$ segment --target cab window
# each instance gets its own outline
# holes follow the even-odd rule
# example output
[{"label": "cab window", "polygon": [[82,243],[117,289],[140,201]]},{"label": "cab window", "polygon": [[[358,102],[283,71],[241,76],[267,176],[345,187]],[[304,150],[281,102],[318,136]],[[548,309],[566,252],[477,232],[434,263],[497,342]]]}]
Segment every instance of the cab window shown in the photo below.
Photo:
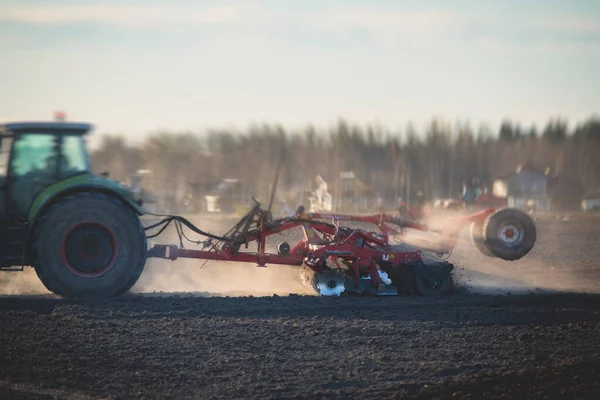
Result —
[{"label": "cab window", "polygon": [[57,148],[55,136],[50,134],[36,133],[26,133],[15,136],[14,139],[12,158],[9,172],[12,177],[12,181],[10,195],[11,202],[13,209],[21,215],[26,215],[30,206],[37,195],[45,188],[51,184],[56,180],[57,170]]},{"label": "cab window", "polygon": [[60,172],[62,178],[89,171],[89,162],[87,156],[86,148],[83,136],[65,135],[63,138],[61,151],[63,158],[63,162]]},{"label": "cab window", "polygon": [[13,151],[12,168],[12,173],[16,176],[22,176],[37,172],[43,172],[52,175],[56,174],[55,162],[56,152],[55,136],[50,134],[24,134],[16,138]]}]

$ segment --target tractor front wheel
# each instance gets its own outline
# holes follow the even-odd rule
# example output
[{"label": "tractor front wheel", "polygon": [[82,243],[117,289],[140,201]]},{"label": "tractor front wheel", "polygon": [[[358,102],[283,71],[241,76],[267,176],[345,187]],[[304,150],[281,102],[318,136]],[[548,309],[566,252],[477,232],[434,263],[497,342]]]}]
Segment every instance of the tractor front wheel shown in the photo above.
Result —
[{"label": "tractor front wheel", "polygon": [[36,271],[41,281],[50,291],[65,297],[109,297],[121,294],[127,291],[136,283],[144,268],[147,245],[143,228],[139,219],[129,207],[113,197],[99,193],[83,193],[64,198],[52,206],[39,222],[35,239]]}]

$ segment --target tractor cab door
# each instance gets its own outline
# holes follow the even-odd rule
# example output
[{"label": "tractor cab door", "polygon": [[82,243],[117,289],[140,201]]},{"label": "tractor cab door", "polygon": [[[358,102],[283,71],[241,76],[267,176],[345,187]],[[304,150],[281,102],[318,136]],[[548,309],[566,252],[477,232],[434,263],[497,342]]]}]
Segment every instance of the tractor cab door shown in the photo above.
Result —
[{"label": "tractor cab door", "polygon": [[9,185],[8,196],[8,211],[13,219],[25,219],[31,206],[39,194],[48,187],[75,175],[89,172],[89,161],[86,150],[84,138],[80,135],[67,132],[45,133],[39,132],[29,133],[23,132],[15,135],[8,173]]},{"label": "tractor cab door", "polygon": [[57,170],[56,159],[58,155],[58,139],[56,135],[45,133],[19,133],[14,136],[14,141],[8,176],[9,181],[8,200],[8,212],[13,219],[23,219],[27,217],[28,211],[34,200],[44,189],[57,181]]},{"label": "tractor cab door", "polygon": [[6,208],[5,206],[7,203],[7,182],[8,168],[10,157],[10,152],[12,141],[12,137],[8,136],[9,135],[4,136],[0,135],[0,226],[5,217]]}]

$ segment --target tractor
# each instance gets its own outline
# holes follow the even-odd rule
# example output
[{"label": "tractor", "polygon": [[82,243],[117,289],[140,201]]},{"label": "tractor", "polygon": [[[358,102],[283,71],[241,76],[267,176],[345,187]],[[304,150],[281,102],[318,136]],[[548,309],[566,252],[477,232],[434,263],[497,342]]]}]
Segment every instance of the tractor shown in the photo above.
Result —
[{"label": "tractor", "polygon": [[86,136],[93,128],[91,124],[59,121],[9,123],[0,126],[0,269],[6,271],[22,271],[24,266],[32,266],[43,284],[50,291],[65,297],[93,296],[104,297],[125,293],[134,285],[142,273],[146,260],[147,243],[144,230],[139,217],[144,214],[141,204],[126,187],[108,178],[107,174],[98,175],[92,174],[86,144]]}]

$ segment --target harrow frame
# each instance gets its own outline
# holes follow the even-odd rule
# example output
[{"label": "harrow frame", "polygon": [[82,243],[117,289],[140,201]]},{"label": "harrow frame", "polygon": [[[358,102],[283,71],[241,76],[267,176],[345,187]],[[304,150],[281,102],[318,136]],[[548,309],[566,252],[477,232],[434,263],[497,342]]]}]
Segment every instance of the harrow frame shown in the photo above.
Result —
[{"label": "harrow frame", "polygon": [[[149,229],[165,224],[159,233],[174,219],[178,227],[178,232],[182,232],[181,223],[196,232],[210,238],[203,243],[203,250],[188,249],[172,244],[157,244],[148,250],[147,257],[173,260],[184,258],[219,261],[254,263],[259,267],[265,267],[269,264],[282,265],[307,266],[315,275],[344,270],[346,285],[359,292],[382,293],[391,286],[396,288],[407,285],[402,280],[407,274],[427,285],[433,292],[448,279],[453,268],[452,264],[438,261],[434,268],[425,264],[420,249],[408,251],[394,249],[389,243],[390,236],[404,233],[405,229],[414,229],[426,232],[430,231],[428,225],[402,217],[383,213],[365,216],[318,213],[303,213],[301,208],[292,216],[273,220],[269,211],[263,211],[255,199],[256,205],[224,237],[203,232],[181,217],[169,216]],[[440,232],[442,239],[438,246],[428,250],[440,255],[450,253],[457,242],[460,231],[469,224],[481,223],[496,210],[490,208],[471,215],[457,218],[451,229]],[[292,248],[288,243],[280,243],[277,254],[266,252],[267,237],[299,227],[303,230],[304,238]],[[378,227],[380,233],[338,226],[339,221],[348,221],[372,223]],[[256,242],[257,252],[241,252],[241,246],[248,248],[251,242]],[[360,283],[364,278],[371,281],[367,288]],[[417,285],[413,282],[410,286],[413,290]],[[332,219],[332,223],[322,221]]]},{"label": "harrow frame", "polygon": [[461,231],[468,226],[475,224],[483,225],[486,219],[498,210],[494,208],[487,208],[469,215],[455,217],[452,221],[451,228],[440,230],[434,230],[430,229],[429,225],[421,222],[413,218],[408,218],[401,216],[382,213],[367,215],[336,214],[334,213],[311,213],[301,214],[301,217],[312,220],[330,220],[336,222],[341,221],[370,223],[376,226],[385,237],[385,243],[389,244],[389,237],[404,236],[406,229],[410,229],[425,232],[430,232],[439,235],[440,238],[438,242],[430,241],[427,249],[439,255],[443,255],[451,253],[458,241]]}]

